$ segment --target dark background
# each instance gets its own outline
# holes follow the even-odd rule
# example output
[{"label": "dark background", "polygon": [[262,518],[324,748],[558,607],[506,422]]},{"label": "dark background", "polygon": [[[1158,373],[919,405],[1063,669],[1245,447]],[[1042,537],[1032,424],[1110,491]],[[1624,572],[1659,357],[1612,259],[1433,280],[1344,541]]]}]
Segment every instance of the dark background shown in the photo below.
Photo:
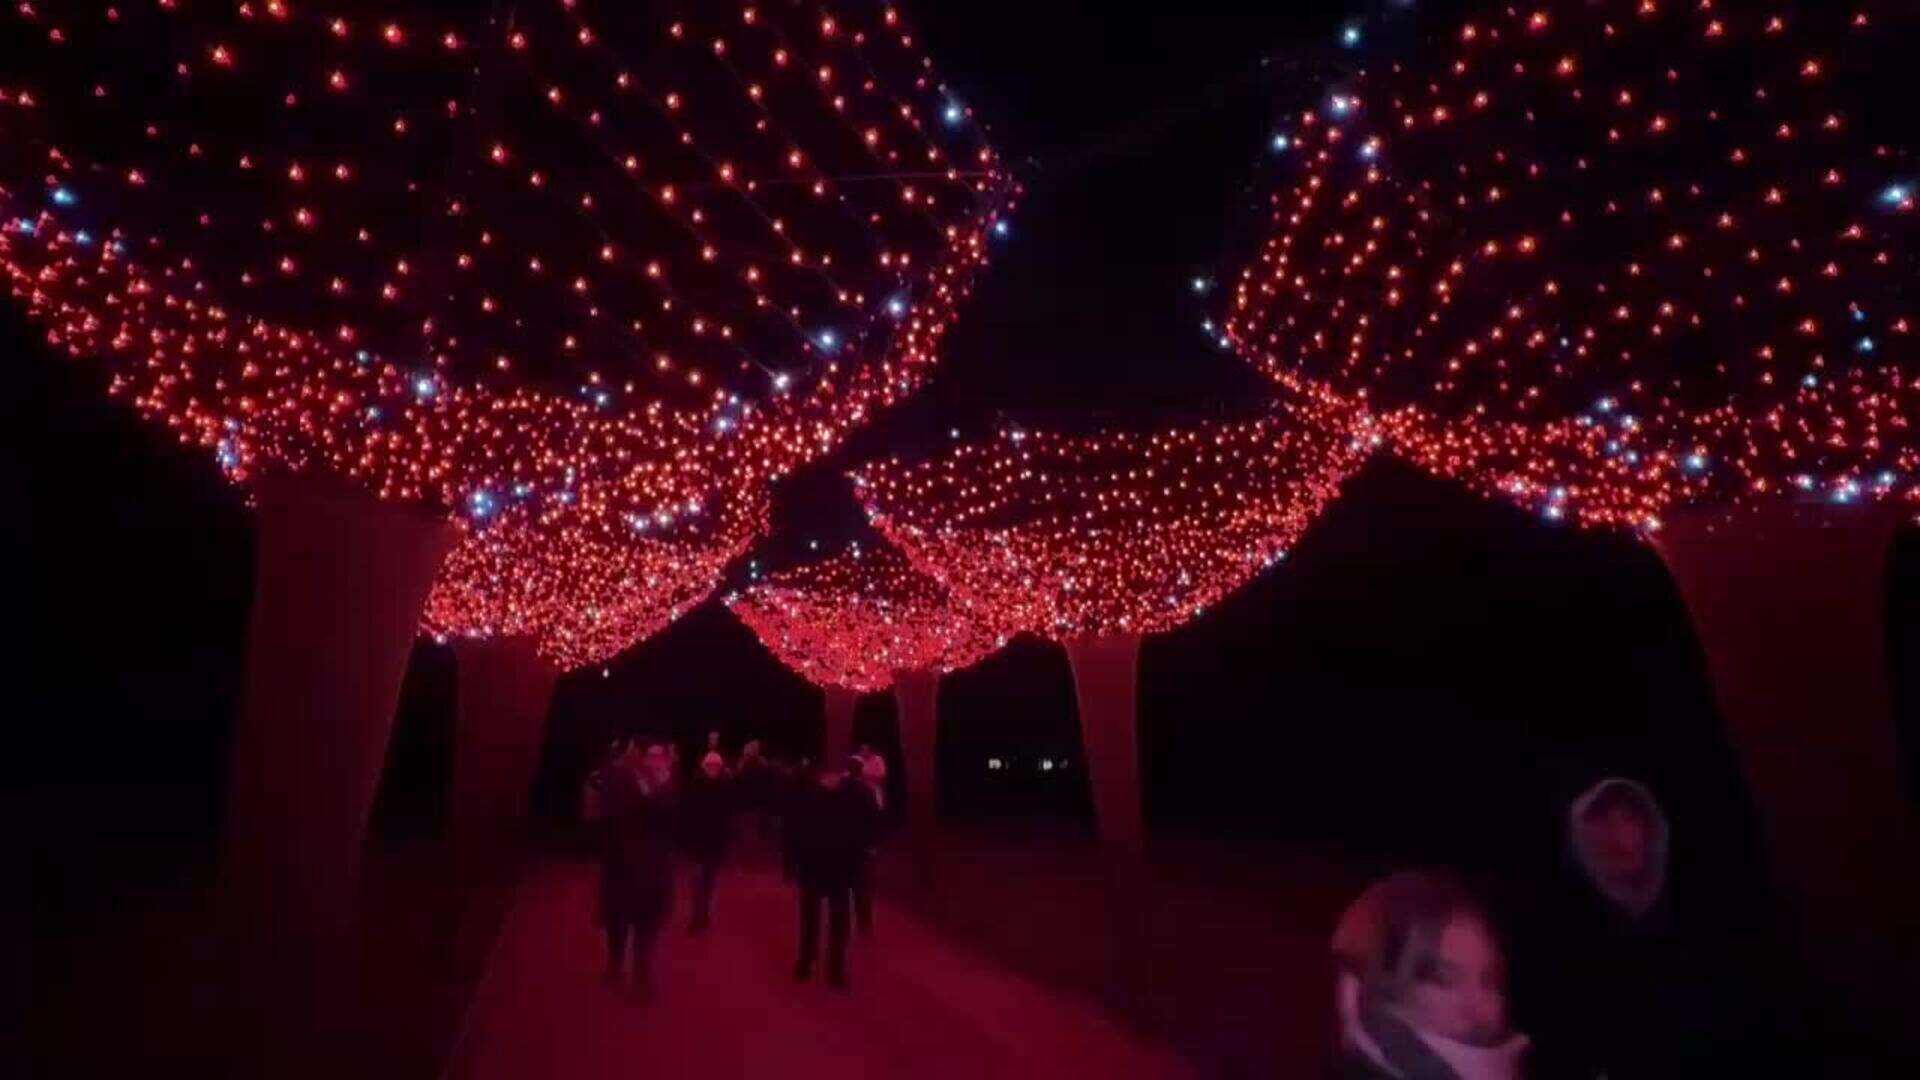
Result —
[{"label": "dark background", "polygon": [[[1754,882],[1750,816],[1678,594],[1654,555],[1628,538],[1561,529],[1384,461],[1366,469],[1286,564],[1185,629],[1147,643],[1140,668],[1150,808],[1155,823],[1390,858],[1489,864],[1552,858],[1554,778],[1577,762],[1645,776],[1673,810],[1678,852]],[[924,451],[1008,413],[1045,420],[1107,411],[1136,419],[1244,407],[1265,385],[1199,332],[1207,305],[1189,287],[1249,233],[1248,201],[1266,180],[1273,115],[1307,92],[1306,70],[1343,60],[1332,40],[1343,13],[1317,6],[1190,4],[1160,18],[1115,17],[1112,5],[1000,1],[920,4],[915,14],[956,93],[988,120],[1031,188],[1012,233],[952,337],[944,368],[921,397],[857,437],[842,455],[788,481],[760,561],[773,566],[839,547],[862,529],[840,471],[873,453]],[[251,583],[252,521],[209,460],[103,400],[99,369],[52,354],[10,313],[0,317],[0,355],[11,361],[7,530],[26,541],[9,595],[27,598],[12,624],[32,693],[14,701],[5,818],[24,833],[29,900],[42,915],[79,919],[191,872],[213,854]],[[803,750],[818,737],[819,695],[781,667],[715,603],[612,662],[562,679],[552,712],[539,801],[543,816],[563,816],[586,758],[615,730],[766,736],[778,749]],[[1012,826],[1085,819],[1069,671],[1058,647],[1025,640],[942,686],[945,811]],[[408,679],[376,822],[381,837],[432,827],[445,767],[454,669],[449,651],[423,642]],[[1898,540],[1888,597],[1895,696],[1911,763],[1920,744],[1920,543],[1909,529]],[[1369,41],[1416,35],[1438,17],[1429,3],[1418,14],[1393,5]],[[889,742],[890,700],[866,698],[859,721],[877,742]],[[1039,758],[1067,759],[1066,770],[1041,775]]]}]

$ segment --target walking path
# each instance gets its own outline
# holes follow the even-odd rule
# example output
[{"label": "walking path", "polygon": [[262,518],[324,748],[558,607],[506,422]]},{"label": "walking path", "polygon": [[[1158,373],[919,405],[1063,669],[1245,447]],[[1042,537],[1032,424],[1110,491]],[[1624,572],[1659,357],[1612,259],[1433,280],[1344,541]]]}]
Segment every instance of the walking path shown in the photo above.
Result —
[{"label": "walking path", "polygon": [[639,1077],[684,1080],[762,1076],[782,1080],[940,1080],[944,1078],[1122,1076],[1134,1080],[1189,1078],[1194,1072],[1173,1054],[1128,1035],[1091,1004],[1047,990],[939,937],[906,913],[876,898],[876,937],[850,945],[851,994],[792,980],[797,916],[795,895],[769,870],[730,870],[716,895],[713,930],[696,938],[685,933],[686,891],[678,898],[676,919],[660,941],[655,961],[657,1001],[641,1006],[602,982],[604,945],[592,922],[595,870],[582,864],[558,864],[531,870],[499,939],[445,1075],[452,1080]]}]

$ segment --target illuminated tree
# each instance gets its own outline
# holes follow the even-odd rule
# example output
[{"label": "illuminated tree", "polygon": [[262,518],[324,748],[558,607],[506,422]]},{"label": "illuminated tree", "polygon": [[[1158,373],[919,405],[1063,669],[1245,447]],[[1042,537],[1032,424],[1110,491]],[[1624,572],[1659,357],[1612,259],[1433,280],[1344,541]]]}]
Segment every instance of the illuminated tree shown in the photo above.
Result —
[{"label": "illuminated tree", "polygon": [[[12,4],[0,35],[0,266],[10,296],[60,352],[101,362],[115,394],[186,443],[207,449],[262,507],[263,531],[247,701],[236,774],[266,761],[326,774],[306,812],[269,786],[235,801],[237,861],[256,863],[285,911],[343,907],[412,627],[461,640],[493,636],[527,645],[485,654],[551,669],[603,660],[695,604],[765,524],[766,484],[822,452],[922,381],[1015,192],[967,107],[939,80],[897,11],[883,4],[710,5],[677,21],[656,4],[307,5],[269,0],[214,4]],[[324,825],[332,837],[293,881],[279,854],[292,831]],[[369,690],[290,720],[273,711],[285,698],[348,683]],[[333,595],[292,578],[332,575]]]},{"label": "illuminated tree", "polygon": [[728,606],[781,662],[826,691],[826,761],[843,760],[851,745],[853,711],[858,694],[890,688],[895,691],[902,750],[906,758],[911,821],[924,826],[934,819],[938,680],[942,674],[971,666],[1006,643],[1007,638],[933,579],[911,568],[898,551],[883,545],[855,545],[839,556],[775,574],[727,598]]},{"label": "illuminated tree", "polygon": [[[1239,275],[1224,322],[1225,339],[1290,391],[1369,408],[1409,460],[1557,520],[1637,530],[1667,559],[1693,615],[1784,880],[1836,957],[1835,985],[1876,986],[1868,1001],[1912,1000],[1913,984],[1895,990],[1883,941],[1919,902],[1904,871],[1917,854],[1913,813],[1902,791],[1886,686],[1881,576],[1897,500],[1920,497],[1920,373],[1914,323],[1916,180],[1912,158],[1886,141],[1875,68],[1885,36],[1913,32],[1912,11],[1886,4],[1730,6],[1622,0],[1490,8],[1414,59],[1378,62],[1286,127],[1291,175],[1272,196],[1266,243]],[[1875,926],[1851,942],[1833,926]]]},{"label": "illuminated tree", "polygon": [[[565,580],[577,541],[617,548],[626,524],[728,498],[829,449],[846,429],[914,388],[982,256],[987,226],[1011,192],[968,112],[932,74],[912,35],[890,7],[860,22],[807,7],[719,11],[697,23],[660,20],[651,5],[610,5],[594,18],[572,0],[517,7],[504,23],[476,13],[392,12],[363,17],[245,2],[222,13],[166,4],[43,12],[25,4],[5,54],[9,133],[0,175],[9,220],[1,243],[15,298],[46,324],[51,342],[109,360],[114,390],[185,440],[209,448],[238,481],[264,468],[334,474],[380,496],[452,513],[475,548],[451,565],[484,568],[487,578],[443,582],[442,591],[485,592],[502,551],[540,560],[523,578]],[[671,594],[652,606],[683,607],[664,562],[638,555],[629,572],[602,576],[629,583],[668,581]],[[599,656],[565,648],[564,663]]]},{"label": "illuminated tree", "polygon": [[1009,428],[991,443],[961,445],[945,458],[920,463],[881,461],[858,473],[855,483],[877,528],[988,625],[1034,632],[1064,642],[1073,665],[1097,811],[1106,841],[1119,851],[1137,849],[1141,842],[1134,676],[1140,637],[1179,627],[1282,558],[1363,459],[1371,440],[1329,424],[1303,424],[1292,413],[1278,412],[1250,421],[1193,425],[1148,433],[1116,431],[1082,437]]}]

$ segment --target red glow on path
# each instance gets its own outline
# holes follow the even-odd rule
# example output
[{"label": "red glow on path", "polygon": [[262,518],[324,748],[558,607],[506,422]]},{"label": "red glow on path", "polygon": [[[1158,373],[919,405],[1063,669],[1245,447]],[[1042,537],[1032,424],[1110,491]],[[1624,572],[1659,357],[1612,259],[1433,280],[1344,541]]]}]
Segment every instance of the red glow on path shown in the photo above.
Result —
[{"label": "red glow on path", "polygon": [[655,966],[659,1001],[637,1006],[601,983],[602,945],[592,924],[593,870],[573,864],[531,874],[501,937],[445,1077],[460,1080],[480,1078],[645,1076],[681,1078],[777,1076],[785,1080],[886,1078],[1123,1076],[1128,1078],[1189,1077],[1195,1072],[1168,1051],[1138,1041],[1091,1006],[1005,971],[985,958],[940,939],[911,917],[876,898],[877,941],[850,945],[851,995],[841,996],[816,982],[797,984],[790,977],[795,931],[794,895],[773,874],[735,871],[721,881],[712,933],[691,938],[679,921],[663,934]]}]

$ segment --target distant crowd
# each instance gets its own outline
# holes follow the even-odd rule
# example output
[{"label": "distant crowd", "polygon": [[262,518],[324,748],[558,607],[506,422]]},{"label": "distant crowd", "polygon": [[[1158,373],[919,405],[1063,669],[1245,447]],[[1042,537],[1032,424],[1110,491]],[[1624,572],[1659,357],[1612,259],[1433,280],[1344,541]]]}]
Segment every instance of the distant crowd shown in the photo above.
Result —
[{"label": "distant crowd", "polygon": [[668,741],[618,740],[609,748],[605,762],[587,777],[582,816],[592,830],[601,866],[598,917],[607,941],[607,980],[645,1001],[656,994],[651,963],[655,942],[674,912],[678,863],[689,863],[690,933],[704,933],[711,924],[714,896],[741,826],[758,849],[774,853],[798,897],[796,980],[811,979],[822,959],[821,920],[825,913],[824,976],[829,987],[848,990],[847,942],[855,925],[863,935],[872,935],[872,864],[887,822],[885,759],[864,745],[845,762],[828,765],[765,756],[758,741],[746,743],[736,760],[728,760],[715,733],[694,768],[682,768],[677,747]]}]

